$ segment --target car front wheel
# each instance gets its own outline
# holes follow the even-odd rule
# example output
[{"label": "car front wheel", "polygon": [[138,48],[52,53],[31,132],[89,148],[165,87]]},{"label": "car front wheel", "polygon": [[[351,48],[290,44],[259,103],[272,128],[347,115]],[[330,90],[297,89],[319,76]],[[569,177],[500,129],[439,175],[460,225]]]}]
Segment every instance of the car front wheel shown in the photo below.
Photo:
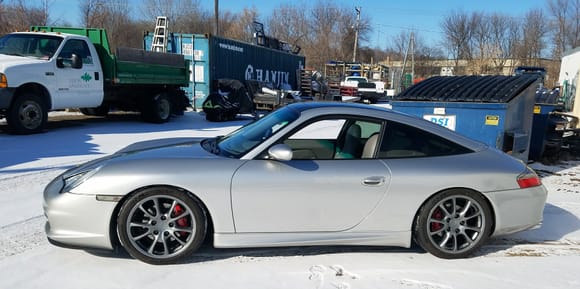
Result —
[{"label": "car front wheel", "polygon": [[203,211],[198,203],[184,192],[168,187],[156,187],[146,189],[131,196],[121,208],[117,220],[118,235],[123,246],[131,256],[144,262],[157,265],[177,262],[190,255],[199,248],[205,237],[206,229],[206,219]]},{"label": "car front wheel", "polygon": [[464,258],[469,256],[481,246],[488,238],[492,225],[492,214],[488,204],[482,195],[476,192],[460,189],[454,189],[439,194],[427,201],[421,209],[416,219],[414,235],[416,241],[426,251],[438,257],[447,259]]}]

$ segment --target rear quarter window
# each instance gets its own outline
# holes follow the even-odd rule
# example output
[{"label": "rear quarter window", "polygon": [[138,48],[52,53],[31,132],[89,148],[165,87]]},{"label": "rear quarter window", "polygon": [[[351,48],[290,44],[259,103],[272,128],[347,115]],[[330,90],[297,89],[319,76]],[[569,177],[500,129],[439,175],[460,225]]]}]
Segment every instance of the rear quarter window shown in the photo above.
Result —
[{"label": "rear quarter window", "polygon": [[454,142],[434,134],[412,126],[394,122],[389,122],[386,127],[379,153],[379,158],[405,158],[432,157],[454,155],[463,154],[472,152],[473,151]]}]

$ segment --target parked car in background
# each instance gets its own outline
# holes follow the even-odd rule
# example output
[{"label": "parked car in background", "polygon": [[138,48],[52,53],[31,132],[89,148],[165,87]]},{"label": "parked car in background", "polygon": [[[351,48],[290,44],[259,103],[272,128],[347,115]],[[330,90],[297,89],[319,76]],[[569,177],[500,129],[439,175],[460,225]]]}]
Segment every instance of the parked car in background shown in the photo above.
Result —
[{"label": "parked car in background", "polygon": [[374,106],[328,102],[324,103],[296,103],[281,108],[225,136],[203,139],[166,139],[136,143],[112,155],[72,168],[54,179],[44,190],[44,209],[47,217],[46,234],[52,243],[65,246],[110,249],[121,246],[132,256],[147,263],[160,264],[179,262],[197,250],[207,236],[212,233],[214,246],[219,248],[328,245],[365,245],[410,247],[414,239],[425,251],[442,258],[463,258],[471,255],[491,237],[517,232],[537,226],[541,221],[547,193],[536,174],[522,162],[484,144],[472,140],[430,122]]}]

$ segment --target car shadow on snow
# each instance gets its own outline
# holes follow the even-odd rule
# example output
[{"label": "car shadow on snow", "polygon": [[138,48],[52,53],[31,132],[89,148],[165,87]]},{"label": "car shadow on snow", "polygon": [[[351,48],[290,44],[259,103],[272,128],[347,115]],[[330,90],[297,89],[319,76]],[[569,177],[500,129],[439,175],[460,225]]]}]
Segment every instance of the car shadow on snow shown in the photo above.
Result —
[{"label": "car shadow on snow", "polygon": [[[178,264],[189,264],[206,262],[223,260],[235,258],[241,259],[268,258],[288,257],[311,256],[351,253],[380,253],[391,254],[412,253],[421,254],[425,253],[420,247],[404,248],[398,247],[376,246],[311,246],[289,247],[242,248],[215,248],[210,243],[205,242],[200,249],[184,259]],[[115,251],[85,250],[89,254],[102,258],[127,259],[133,259],[124,249],[119,249]]]},{"label": "car shadow on snow", "polygon": [[[6,133],[7,127],[5,122],[0,122],[0,147],[2,152],[0,156],[0,173],[26,173],[28,169],[9,168],[22,164],[47,158],[81,156],[86,156],[87,160],[111,153],[136,141],[165,137],[172,137],[172,133],[194,137],[216,135],[225,128],[240,126],[252,120],[250,116],[241,115],[235,120],[227,122],[209,122],[205,120],[204,114],[193,111],[188,111],[182,116],[173,117],[168,123],[160,124],[149,123],[142,121],[140,115],[135,113],[120,113],[114,112],[105,118],[87,116],[77,113],[68,113],[51,115],[46,130],[42,133],[30,135],[10,135]],[[160,133],[161,137],[149,135],[152,133]],[[103,144],[102,139],[107,137],[113,141],[108,140]],[[46,169],[37,167],[29,171]],[[119,140],[115,142],[115,135],[119,135]]]},{"label": "car shadow on snow", "polygon": [[490,240],[483,247],[476,255],[484,255],[512,249],[517,246],[526,245],[559,246],[578,243],[580,240],[568,240],[565,236],[580,230],[580,219],[574,214],[565,209],[549,203],[547,203],[544,209],[543,220],[542,226],[539,228],[508,235],[497,237]]}]

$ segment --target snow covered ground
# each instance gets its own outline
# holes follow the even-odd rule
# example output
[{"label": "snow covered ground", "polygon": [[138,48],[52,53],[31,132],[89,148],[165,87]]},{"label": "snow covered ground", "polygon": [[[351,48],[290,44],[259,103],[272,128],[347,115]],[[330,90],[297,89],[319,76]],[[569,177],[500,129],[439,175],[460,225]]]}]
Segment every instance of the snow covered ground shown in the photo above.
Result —
[{"label": "snow covered ground", "polygon": [[127,114],[113,115],[110,119],[88,118],[69,113],[52,113],[47,133],[28,136],[12,136],[4,133],[5,123],[0,120],[0,288],[204,288],[403,288],[407,289],[490,288],[580,288],[580,166],[580,161],[562,162],[555,166],[533,165],[540,173],[549,192],[542,228],[491,240],[474,258],[459,260],[442,260],[422,252],[416,248],[408,249],[385,247],[314,247],[250,249],[216,249],[207,244],[185,264],[164,266],[153,266],[131,259],[128,255],[58,248],[47,243],[43,230],[44,218],[41,207],[43,187],[55,176],[70,166],[111,153],[133,142],[158,138],[188,136],[212,136],[228,132],[247,122],[248,118],[224,123],[208,123],[197,112],[187,112],[185,116],[174,119],[169,124],[157,125],[141,122],[138,116]]}]

